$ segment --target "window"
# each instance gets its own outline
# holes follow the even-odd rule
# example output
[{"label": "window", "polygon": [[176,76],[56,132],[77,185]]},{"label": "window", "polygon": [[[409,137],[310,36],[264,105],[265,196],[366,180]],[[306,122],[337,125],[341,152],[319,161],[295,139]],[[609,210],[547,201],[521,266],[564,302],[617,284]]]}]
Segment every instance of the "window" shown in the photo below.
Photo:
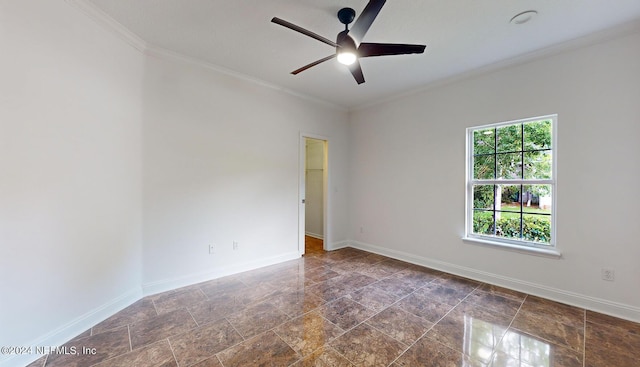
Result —
[{"label": "window", "polygon": [[467,129],[467,200],[466,239],[535,250],[553,249],[555,245],[555,207],[556,197],[555,146],[556,115],[547,116],[476,127]]}]

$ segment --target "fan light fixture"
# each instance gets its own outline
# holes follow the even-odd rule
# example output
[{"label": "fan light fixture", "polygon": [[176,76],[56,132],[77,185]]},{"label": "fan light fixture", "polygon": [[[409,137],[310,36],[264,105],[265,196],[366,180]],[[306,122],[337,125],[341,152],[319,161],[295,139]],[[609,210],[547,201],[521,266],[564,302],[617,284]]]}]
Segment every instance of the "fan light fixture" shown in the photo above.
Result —
[{"label": "fan light fixture", "polygon": [[[291,72],[291,74],[296,75],[310,68],[337,57],[339,63],[346,65],[357,83],[362,85],[365,81],[359,59],[368,57],[396,55],[422,54],[427,46],[416,44],[376,43],[361,42],[387,0],[370,0],[359,17],[355,18],[355,10],[351,8],[342,8],[337,12],[338,19],[346,28],[338,34],[335,42],[299,26],[276,17],[270,21],[336,48],[334,53]],[[355,20],[354,26],[349,29],[349,25]]]},{"label": "fan light fixture", "polygon": [[339,52],[337,55],[337,61],[344,65],[349,65],[353,64],[356,60],[356,55],[351,52],[348,51],[344,52]]}]

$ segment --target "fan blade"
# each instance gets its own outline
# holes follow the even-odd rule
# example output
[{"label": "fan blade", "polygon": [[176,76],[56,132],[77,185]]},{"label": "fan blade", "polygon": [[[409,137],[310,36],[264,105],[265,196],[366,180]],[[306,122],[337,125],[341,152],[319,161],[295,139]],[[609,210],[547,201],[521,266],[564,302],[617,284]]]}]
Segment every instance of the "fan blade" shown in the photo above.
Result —
[{"label": "fan blade", "polygon": [[348,66],[348,67],[353,76],[358,84],[361,84],[365,82],[361,66],[358,60],[357,60],[352,64]]},{"label": "fan blade", "polygon": [[399,44],[377,43],[361,43],[357,51],[359,57],[365,57],[378,56],[391,55],[414,54],[418,54],[423,53],[426,47],[425,45],[409,44]]},{"label": "fan blade", "polygon": [[356,44],[360,44],[363,38],[367,32],[383,6],[386,2],[386,0],[370,0],[356,21],[351,29],[348,34],[356,43]]},{"label": "fan blade", "polygon": [[319,35],[294,24],[281,19],[274,16],[271,21],[272,22],[293,30],[315,39],[322,42],[334,47],[341,47],[333,41]]},{"label": "fan blade", "polygon": [[290,74],[296,75],[301,72],[306,70],[321,63],[329,60],[336,57],[336,53],[331,55],[313,62],[294,71]]}]

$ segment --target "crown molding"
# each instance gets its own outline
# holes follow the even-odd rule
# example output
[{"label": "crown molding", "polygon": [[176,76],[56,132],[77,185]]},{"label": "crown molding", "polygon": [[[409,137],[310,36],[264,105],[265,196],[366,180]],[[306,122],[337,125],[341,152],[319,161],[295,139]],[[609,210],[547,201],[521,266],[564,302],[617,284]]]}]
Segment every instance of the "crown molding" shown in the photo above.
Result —
[{"label": "crown molding", "polygon": [[105,13],[93,4],[85,0],[65,0],[65,2],[85,14],[103,28],[111,32],[140,52],[144,52],[148,45],[144,40]]},{"label": "crown molding", "polygon": [[350,112],[354,112],[368,108],[388,103],[412,96],[434,89],[501,70],[526,64],[538,60],[601,43],[640,32],[640,20],[636,19],[625,23],[580,37],[576,38],[521,55],[499,61],[448,77],[430,82],[420,87],[390,96],[364,103],[354,107],[350,108]]},{"label": "crown molding", "polygon": [[305,94],[241,73],[222,67],[221,66],[163,48],[147,42],[107,14],[92,3],[86,0],[65,0],[66,3],[79,10],[97,23],[101,27],[111,32],[143,54],[156,57],[162,59],[177,62],[184,63],[226,75],[257,85],[281,92],[290,95],[343,112],[348,112],[348,108],[322,99]]},{"label": "crown molding", "polygon": [[343,112],[348,112],[348,108],[329,102],[325,100],[307,95],[257,78],[208,62],[153,45],[148,44],[142,53],[165,60],[182,63],[201,68],[232,77],[257,85],[287,94],[318,104]]}]

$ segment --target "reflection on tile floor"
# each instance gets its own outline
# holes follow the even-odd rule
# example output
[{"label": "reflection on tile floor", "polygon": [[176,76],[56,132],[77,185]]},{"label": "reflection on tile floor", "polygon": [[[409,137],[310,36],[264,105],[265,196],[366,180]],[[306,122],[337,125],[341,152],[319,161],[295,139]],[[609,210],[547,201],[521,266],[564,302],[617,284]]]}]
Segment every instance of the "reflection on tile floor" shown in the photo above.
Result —
[{"label": "reflection on tile floor", "polygon": [[325,252],[320,249],[309,251],[304,258],[144,298],[70,341],[67,346],[96,348],[97,354],[77,357],[52,355],[32,363],[28,367],[83,366],[194,367],[269,366],[331,366],[562,367],[636,367],[640,358],[640,324],[623,320],[498,287],[443,273],[354,249]]}]

